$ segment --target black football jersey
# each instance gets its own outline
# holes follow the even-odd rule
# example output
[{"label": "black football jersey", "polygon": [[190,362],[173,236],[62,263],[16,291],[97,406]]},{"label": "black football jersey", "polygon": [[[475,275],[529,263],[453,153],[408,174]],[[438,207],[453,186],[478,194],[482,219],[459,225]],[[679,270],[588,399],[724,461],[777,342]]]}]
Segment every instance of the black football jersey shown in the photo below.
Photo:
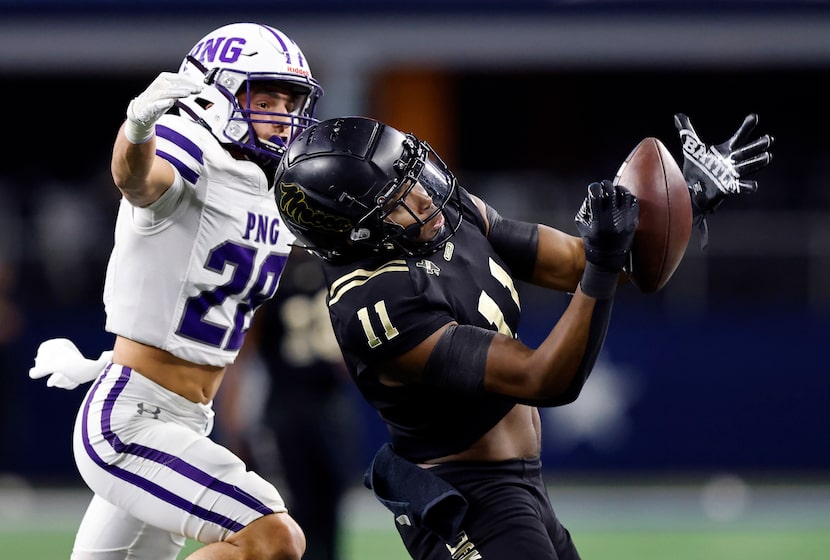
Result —
[{"label": "black football jersey", "polygon": [[468,193],[462,190],[463,220],[457,232],[442,249],[428,256],[369,259],[341,265],[325,263],[324,268],[329,287],[328,302],[333,327],[351,375],[365,398],[375,407],[386,424],[397,452],[415,462],[459,452],[467,448],[496,424],[516,404],[505,397],[489,394],[460,394],[449,389],[418,384],[390,387],[379,383],[371,370],[373,364],[405,353],[444,325],[451,322],[494,330],[515,337],[519,321],[520,301],[509,268],[491,246],[485,235],[485,222]]}]

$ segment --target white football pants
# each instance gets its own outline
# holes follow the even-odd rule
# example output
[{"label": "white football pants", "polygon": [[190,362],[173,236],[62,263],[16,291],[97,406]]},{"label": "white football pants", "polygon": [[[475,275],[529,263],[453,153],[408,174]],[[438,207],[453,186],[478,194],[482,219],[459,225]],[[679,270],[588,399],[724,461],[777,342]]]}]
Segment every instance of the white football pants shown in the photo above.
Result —
[{"label": "white football pants", "polygon": [[187,537],[203,543],[219,542],[265,514],[286,511],[284,501],[274,486],[255,473],[247,471],[244,461],[207,437],[213,426],[212,406],[193,402],[167,390],[125,366],[110,364],[93,384],[82,403],[76,420],[73,445],[76,464],[83,479],[95,494],[77,533],[71,560],[175,560]]}]

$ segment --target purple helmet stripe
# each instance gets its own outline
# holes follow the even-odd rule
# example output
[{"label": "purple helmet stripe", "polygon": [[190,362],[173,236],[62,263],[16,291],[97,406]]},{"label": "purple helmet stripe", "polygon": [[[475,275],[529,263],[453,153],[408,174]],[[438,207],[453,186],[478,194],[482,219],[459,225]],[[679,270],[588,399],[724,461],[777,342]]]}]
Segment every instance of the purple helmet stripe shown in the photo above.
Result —
[{"label": "purple helmet stripe", "polygon": [[[288,48],[288,46],[283,39],[282,35],[275,29],[266,25],[261,26],[272,34],[277,41],[279,42],[286,57],[286,64],[292,64],[291,59],[291,54]],[[302,62],[298,62],[298,64],[302,65]]]},{"label": "purple helmet stripe", "polygon": [[[272,513],[272,510],[255,498],[233,486],[218,480],[201,470],[168,453],[139,445],[123,443],[111,429],[110,421],[113,407],[128,381],[132,370],[123,366],[121,374],[107,396],[101,418],[102,434],[116,452],[138,456],[151,461],[164,464],[183,476],[212,490],[227,496],[262,514]],[[149,480],[119,467],[107,464],[96,452],[89,439],[88,428],[90,403],[99,389],[104,375],[98,381],[85,402],[82,427],[83,441],[86,452],[94,462],[112,475],[144,490],[161,500],[207,521],[238,532],[244,527],[236,521],[196,505]]]}]

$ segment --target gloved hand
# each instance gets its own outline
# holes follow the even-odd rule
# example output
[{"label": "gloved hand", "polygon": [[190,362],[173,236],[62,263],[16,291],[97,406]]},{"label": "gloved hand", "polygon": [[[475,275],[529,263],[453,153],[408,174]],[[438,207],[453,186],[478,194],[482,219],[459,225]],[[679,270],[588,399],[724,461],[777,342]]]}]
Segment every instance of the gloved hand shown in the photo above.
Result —
[{"label": "gloved hand", "polygon": [[146,142],[153,136],[156,122],[164,113],[172,107],[176,100],[199,92],[203,89],[204,84],[182,74],[166,72],[161,72],[144,92],[130,102],[127,109],[127,120],[125,128],[125,134],[128,140],[134,144],[140,144]]},{"label": "gloved hand", "polygon": [[700,139],[686,115],[679,113],[674,116],[675,124],[680,136],[684,158],[683,173],[690,190],[695,216],[708,214],[714,211],[728,195],[756,192],[757,188],[757,181],[744,179],[745,176],[757,171],[768,164],[772,158],[769,149],[774,142],[774,138],[768,134],[749,142],[748,137],[758,122],[758,115],[753,113],[747,116],[735,134],[722,144],[707,147]]},{"label": "gloved hand", "polygon": [[96,379],[103,369],[111,360],[113,354],[112,350],[103,352],[97,360],[86,359],[70,340],[63,338],[57,338],[48,340],[40,344],[35,360],[35,364],[29,371],[29,377],[35,380],[48,375],[47,387],[58,387],[69,390],[74,389],[79,385]]},{"label": "gloved hand", "polygon": [[613,296],[616,286],[619,273],[629,260],[629,256],[639,218],[639,207],[637,199],[629,190],[604,179],[601,183],[595,182],[588,185],[588,193],[575,217],[576,226],[583,239],[587,263],[581,282],[582,291],[587,295],[601,299]]}]

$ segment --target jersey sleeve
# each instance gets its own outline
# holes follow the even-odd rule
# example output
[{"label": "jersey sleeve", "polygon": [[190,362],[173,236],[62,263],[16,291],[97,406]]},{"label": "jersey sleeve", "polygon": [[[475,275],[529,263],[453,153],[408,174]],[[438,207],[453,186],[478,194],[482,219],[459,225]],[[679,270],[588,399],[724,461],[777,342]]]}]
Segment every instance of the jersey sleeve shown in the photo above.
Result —
[{"label": "jersey sleeve", "polygon": [[214,144],[216,139],[202,137],[209,132],[200,126],[185,119],[171,115],[163,115],[156,126],[156,154],[171,163],[179,175],[189,184],[195,185],[204,172],[205,154],[200,145]]},{"label": "jersey sleeve", "polygon": [[391,261],[376,270],[357,269],[341,277],[331,284],[328,301],[333,326],[346,360],[350,362],[358,375],[373,364],[401,355],[420,343],[442,326],[455,320],[447,306],[435,301],[426,302],[431,296],[418,280],[418,276],[411,273],[408,262],[402,259]]}]

